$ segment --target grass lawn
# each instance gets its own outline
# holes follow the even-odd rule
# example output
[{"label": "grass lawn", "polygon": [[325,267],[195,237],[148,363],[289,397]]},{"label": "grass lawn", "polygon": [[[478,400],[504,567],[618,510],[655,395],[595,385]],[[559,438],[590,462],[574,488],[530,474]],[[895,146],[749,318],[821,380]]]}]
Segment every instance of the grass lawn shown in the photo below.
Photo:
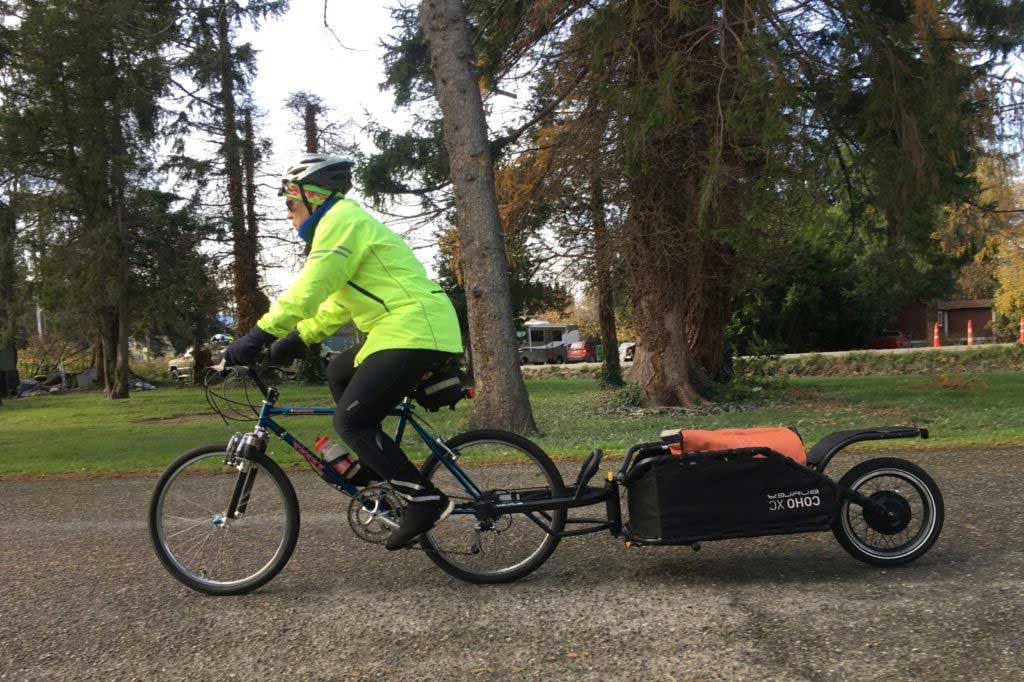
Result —
[{"label": "grass lawn", "polygon": [[[635,416],[613,412],[617,393],[600,389],[594,379],[552,378],[527,382],[537,422],[544,433],[536,439],[549,454],[558,457],[579,457],[596,447],[619,456],[633,443],[656,440],[661,429],[676,427],[711,428],[797,425],[809,446],[828,432],[852,428],[902,424],[926,425],[933,435],[930,441],[898,441],[868,444],[872,448],[961,448],[1024,444],[1024,375],[1012,371],[974,374],[849,377],[813,377],[791,379],[782,399],[758,409],[696,417],[672,414]],[[0,476],[94,472],[160,471],[178,454],[197,445],[225,440],[235,431],[249,429],[245,423],[226,426],[207,406],[202,390],[185,387],[163,387],[155,391],[134,393],[128,401],[109,401],[94,392],[11,400],[0,407]],[[334,433],[329,418],[308,416],[281,419],[281,423],[310,447],[319,435]],[[321,406],[330,404],[326,387],[283,386],[281,405]],[[424,415],[444,434],[453,435],[466,428],[470,404],[466,400],[456,410]],[[282,442],[272,438],[271,453],[281,462],[300,461]],[[407,448],[414,459],[424,456],[424,447],[417,442],[417,448]]]}]

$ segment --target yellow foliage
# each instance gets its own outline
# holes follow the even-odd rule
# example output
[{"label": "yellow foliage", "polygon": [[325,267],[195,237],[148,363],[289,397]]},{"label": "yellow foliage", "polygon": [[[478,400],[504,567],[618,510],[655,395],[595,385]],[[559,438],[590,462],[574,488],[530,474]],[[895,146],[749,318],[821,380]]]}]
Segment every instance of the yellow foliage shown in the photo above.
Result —
[{"label": "yellow foliage", "polygon": [[940,242],[944,252],[957,257],[973,253],[973,261],[965,266],[959,274],[957,285],[960,295],[970,298],[983,298],[991,296],[994,283],[1001,289],[1006,287],[1013,278],[1013,261],[1022,259],[1019,250],[1012,245],[1021,238],[1014,226],[1014,213],[1004,211],[1024,205],[1024,188],[1019,184],[1015,186],[1011,179],[1009,170],[1003,161],[989,156],[978,161],[975,177],[982,190],[976,200],[970,204],[946,207],[944,224],[931,236]]},{"label": "yellow foliage", "polygon": [[998,259],[996,275],[999,285],[994,298],[994,308],[1001,318],[1013,320],[1024,314],[1024,226],[1019,225],[1004,235]]},{"label": "yellow foliage", "polygon": [[[531,226],[529,220],[530,212],[542,194],[545,180],[550,172],[552,161],[551,148],[556,142],[560,132],[557,126],[540,129],[535,135],[535,148],[517,155],[514,159],[495,168],[495,190],[506,247],[506,256],[511,267],[515,269],[515,251],[529,235],[525,233]],[[449,226],[439,236],[439,250],[447,260],[460,286],[463,284],[460,260],[461,252],[458,233],[454,226]]]}]

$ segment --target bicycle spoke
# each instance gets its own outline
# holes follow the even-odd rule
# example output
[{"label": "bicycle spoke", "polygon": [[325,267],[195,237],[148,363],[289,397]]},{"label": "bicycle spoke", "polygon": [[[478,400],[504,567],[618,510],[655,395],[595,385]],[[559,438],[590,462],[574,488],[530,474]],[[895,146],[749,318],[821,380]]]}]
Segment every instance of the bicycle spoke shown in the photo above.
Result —
[{"label": "bicycle spoke", "polygon": [[210,521],[207,518],[206,520],[201,520],[186,528],[176,532],[166,537],[168,540],[173,538],[196,527]]}]

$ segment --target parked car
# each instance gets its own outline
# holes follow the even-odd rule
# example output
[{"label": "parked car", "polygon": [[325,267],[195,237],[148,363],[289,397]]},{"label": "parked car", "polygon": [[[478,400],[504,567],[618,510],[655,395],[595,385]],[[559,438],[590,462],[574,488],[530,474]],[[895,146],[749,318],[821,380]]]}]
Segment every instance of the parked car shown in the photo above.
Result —
[{"label": "parked car", "polygon": [[635,354],[635,342],[625,342],[619,344],[619,357],[621,363],[632,362]]},{"label": "parked car", "polygon": [[869,344],[869,348],[876,349],[909,348],[911,344],[909,336],[901,331],[882,331],[879,335],[872,339]]},{"label": "parked car", "polygon": [[183,355],[171,359],[168,363],[168,373],[171,379],[175,381],[189,375],[192,369],[194,360],[193,355],[193,348],[189,347]]},{"label": "parked car", "polygon": [[[191,376],[191,371],[196,360],[193,346],[188,346],[182,354],[169,360],[167,364],[167,374],[175,381]],[[220,342],[211,344],[210,355],[212,363],[216,366],[227,347],[222,341]],[[227,342],[230,343],[230,336],[224,335],[227,336]]]},{"label": "parked car", "polygon": [[596,338],[588,338],[587,340],[571,342],[567,351],[565,360],[567,363],[582,362],[596,362],[598,357],[598,350],[600,347],[600,340]]}]

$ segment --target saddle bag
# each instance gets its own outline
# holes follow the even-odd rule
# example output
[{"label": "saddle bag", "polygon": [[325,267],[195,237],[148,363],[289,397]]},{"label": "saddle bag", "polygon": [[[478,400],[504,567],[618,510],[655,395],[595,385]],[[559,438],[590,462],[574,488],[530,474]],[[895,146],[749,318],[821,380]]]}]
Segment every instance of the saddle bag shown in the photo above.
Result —
[{"label": "saddle bag", "polygon": [[467,395],[467,390],[463,384],[463,374],[459,369],[456,363],[450,363],[429,373],[418,385],[413,395],[416,402],[424,408],[431,412],[435,412],[444,407],[452,408]]},{"label": "saddle bag", "polygon": [[[642,451],[624,478],[629,516],[627,530],[639,541],[654,544],[690,544],[701,541],[828,530],[836,507],[836,492],[828,479],[801,465],[803,450],[801,443],[798,452],[792,449],[793,442],[784,434],[777,433],[783,443],[789,441],[790,452],[782,454],[773,447],[752,442],[737,442],[729,433],[724,441],[691,438],[691,443],[725,442],[736,443],[730,448],[689,452],[686,431],[677,447],[669,442],[670,455],[661,447]],[[783,429],[798,442],[800,438],[795,432]]]}]

